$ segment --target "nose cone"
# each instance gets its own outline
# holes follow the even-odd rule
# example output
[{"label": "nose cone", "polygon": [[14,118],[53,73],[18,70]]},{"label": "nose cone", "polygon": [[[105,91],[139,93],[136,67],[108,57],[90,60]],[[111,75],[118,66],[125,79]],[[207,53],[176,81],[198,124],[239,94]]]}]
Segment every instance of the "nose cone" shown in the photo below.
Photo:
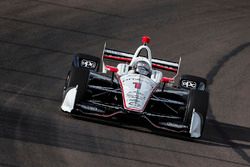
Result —
[{"label": "nose cone", "polygon": [[150,37],[148,36],[143,36],[142,39],[142,43],[144,44],[148,44],[150,41]]}]

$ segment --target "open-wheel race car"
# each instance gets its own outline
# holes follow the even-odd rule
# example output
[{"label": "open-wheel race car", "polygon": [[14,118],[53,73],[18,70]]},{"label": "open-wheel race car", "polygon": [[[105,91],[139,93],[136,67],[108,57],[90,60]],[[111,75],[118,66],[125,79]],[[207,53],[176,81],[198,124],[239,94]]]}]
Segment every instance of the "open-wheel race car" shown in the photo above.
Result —
[{"label": "open-wheel race car", "polygon": [[[176,80],[180,66],[181,60],[174,62],[152,58],[151,50],[148,46],[150,38],[145,35],[142,39],[143,44],[137,48],[134,54],[111,49],[107,48],[105,43],[102,58],[84,54],[77,54],[74,56],[71,68],[68,73],[65,83],[63,93],[63,98],[61,110],[68,113],[79,113],[87,116],[105,118],[121,117],[125,115],[130,117],[144,119],[154,128],[168,131],[188,134],[190,137],[197,138],[201,137],[206,119],[208,105],[209,95],[206,84],[206,80],[197,76],[187,75],[182,75],[176,83]],[[164,70],[174,74],[170,77],[163,76]],[[106,61],[116,62],[116,66],[107,65]]]}]

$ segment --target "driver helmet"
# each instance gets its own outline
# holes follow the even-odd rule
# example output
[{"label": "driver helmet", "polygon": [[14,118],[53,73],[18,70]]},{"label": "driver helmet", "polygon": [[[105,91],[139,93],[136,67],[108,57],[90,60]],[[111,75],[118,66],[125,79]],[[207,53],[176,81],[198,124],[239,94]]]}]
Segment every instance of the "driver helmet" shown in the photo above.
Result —
[{"label": "driver helmet", "polygon": [[147,63],[149,62],[143,61],[138,61],[134,66],[135,73],[143,75],[150,77],[151,75],[151,69],[149,64]]}]

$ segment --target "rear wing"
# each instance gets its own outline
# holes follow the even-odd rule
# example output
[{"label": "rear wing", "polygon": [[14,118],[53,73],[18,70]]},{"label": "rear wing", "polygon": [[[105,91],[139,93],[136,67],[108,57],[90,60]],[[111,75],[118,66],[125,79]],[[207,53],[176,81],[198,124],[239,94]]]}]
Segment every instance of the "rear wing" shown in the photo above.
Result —
[{"label": "rear wing", "polygon": [[[130,63],[131,62],[133,57],[134,57],[134,54],[125,52],[112,49],[108,48],[106,48],[106,43],[105,43],[103,51],[102,59],[103,65],[103,72],[106,73],[105,64],[105,59],[120,61],[126,62]],[[159,69],[175,73],[175,76],[172,78],[174,78],[178,75],[180,67],[181,62],[181,58],[180,57],[179,62],[166,61],[164,60],[153,58],[152,61],[152,67],[156,69]]]}]

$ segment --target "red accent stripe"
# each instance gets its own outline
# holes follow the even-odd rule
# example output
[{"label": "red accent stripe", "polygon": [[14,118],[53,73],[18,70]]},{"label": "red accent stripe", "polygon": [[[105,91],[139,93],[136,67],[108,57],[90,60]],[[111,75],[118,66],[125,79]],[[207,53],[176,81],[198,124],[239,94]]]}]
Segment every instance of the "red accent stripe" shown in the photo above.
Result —
[{"label": "red accent stripe", "polygon": [[[114,56],[108,55],[104,55],[103,57],[107,59],[110,59],[120,61],[131,62],[132,58],[127,58]],[[173,72],[177,73],[178,70],[174,68],[170,67],[168,67],[161,65],[153,63],[152,66],[155,68],[164,70]]]},{"label": "red accent stripe", "polygon": [[114,73],[118,72],[118,68],[117,68],[113,66],[105,65],[106,69],[111,72],[116,72]]},{"label": "red accent stripe", "polygon": [[174,78],[162,77],[161,82],[168,83],[174,81]]},{"label": "red accent stripe", "polygon": [[111,59],[121,61],[131,62],[132,58],[126,58],[114,56],[108,55],[104,55],[103,57],[107,59]]},{"label": "red accent stripe", "polygon": [[162,65],[152,63],[154,64],[151,65],[155,68],[162,69],[168,71],[174,72],[177,73],[177,69],[171,67],[167,67]]}]

